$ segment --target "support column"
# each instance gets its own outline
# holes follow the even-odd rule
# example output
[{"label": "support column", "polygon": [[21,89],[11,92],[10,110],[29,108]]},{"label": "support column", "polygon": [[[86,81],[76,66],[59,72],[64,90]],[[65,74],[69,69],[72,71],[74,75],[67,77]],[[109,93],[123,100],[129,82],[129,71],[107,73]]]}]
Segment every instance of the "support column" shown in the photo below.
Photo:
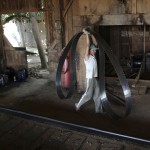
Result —
[{"label": "support column", "polygon": [[1,14],[0,16],[0,73],[2,71],[5,66],[5,58],[4,47],[3,34],[3,28],[1,18]]}]

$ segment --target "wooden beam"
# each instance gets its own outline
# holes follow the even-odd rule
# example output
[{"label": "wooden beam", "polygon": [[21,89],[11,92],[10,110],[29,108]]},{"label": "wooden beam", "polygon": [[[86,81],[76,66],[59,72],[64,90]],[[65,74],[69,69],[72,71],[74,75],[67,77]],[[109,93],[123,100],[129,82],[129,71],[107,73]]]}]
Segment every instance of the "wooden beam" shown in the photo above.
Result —
[{"label": "wooden beam", "polygon": [[121,14],[117,15],[96,15],[92,16],[94,15],[82,16],[73,16],[73,24],[74,22],[73,26],[75,27],[84,26],[94,26],[92,25],[96,26],[103,25],[101,26],[106,25],[111,25],[109,26],[114,25],[143,25],[145,23],[146,25],[150,25],[150,14],[144,14],[142,15],[144,22],[139,22],[139,16],[140,18],[139,14]]},{"label": "wooden beam", "polygon": [[5,0],[1,0],[0,3],[0,14],[16,13],[21,12],[26,12],[30,11],[35,12],[42,10],[41,9],[40,7],[42,6],[38,3],[40,3],[39,0],[30,0],[32,1],[26,0],[21,0],[23,1],[17,0],[12,0],[14,1],[7,0],[3,1]]},{"label": "wooden beam", "polygon": [[[3,28],[1,19],[0,20],[0,70],[1,72],[4,67],[5,67],[6,63],[6,59],[4,49],[4,44],[3,35],[4,37],[3,32]],[[0,16],[1,17],[1,14]]]},{"label": "wooden beam", "polygon": [[63,17],[65,17],[68,11],[72,4],[74,0],[70,0],[65,9],[63,15]]},{"label": "wooden beam", "polygon": [[144,55],[143,58],[144,56],[143,65],[143,71],[145,71],[146,65],[145,67],[146,63],[146,55],[145,42],[146,36],[145,38],[146,34],[146,25],[144,25],[144,29],[143,33],[144,31],[143,36],[143,51]]}]

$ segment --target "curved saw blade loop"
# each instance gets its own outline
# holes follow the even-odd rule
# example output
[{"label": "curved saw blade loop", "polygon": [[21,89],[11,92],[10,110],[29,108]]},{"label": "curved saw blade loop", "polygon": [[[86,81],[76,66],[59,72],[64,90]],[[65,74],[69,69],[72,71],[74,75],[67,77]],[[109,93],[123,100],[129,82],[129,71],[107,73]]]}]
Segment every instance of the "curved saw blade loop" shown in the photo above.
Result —
[{"label": "curved saw blade loop", "polygon": [[[124,74],[121,66],[120,66],[118,61],[114,54],[109,46],[100,35],[94,32],[93,30],[89,29],[89,31],[95,38],[97,42],[99,50],[99,60],[98,64],[99,68],[99,78],[100,94],[99,98],[101,99],[103,107],[110,116],[115,119],[123,118],[130,114],[131,110],[131,103],[132,99],[131,96],[131,92],[128,83]],[[66,99],[70,98],[73,94],[76,82],[76,70],[75,55],[77,43],[83,32],[80,32],[75,35],[74,35],[65,48],[62,55],[59,60],[58,66],[56,74],[56,88],[58,96],[62,99]],[[106,93],[105,82],[105,56],[104,51],[109,58],[116,72],[119,79],[120,83],[122,87],[123,92],[125,99],[125,111],[122,115],[117,113],[113,110],[109,101]],[[66,96],[63,93],[61,83],[61,74],[64,62],[66,58],[69,51],[70,51],[71,56],[70,63],[70,87]]]}]

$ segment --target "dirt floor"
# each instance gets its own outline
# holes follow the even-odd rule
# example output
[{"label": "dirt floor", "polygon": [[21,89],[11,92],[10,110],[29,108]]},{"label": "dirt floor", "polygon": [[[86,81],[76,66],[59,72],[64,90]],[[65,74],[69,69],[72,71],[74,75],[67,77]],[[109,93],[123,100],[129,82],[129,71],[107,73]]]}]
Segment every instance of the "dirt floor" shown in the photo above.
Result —
[{"label": "dirt floor", "polygon": [[0,106],[2,106],[27,112],[42,116],[44,116],[59,120],[91,127],[116,133],[123,134],[139,138],[146,139],[150,140],[150,132],[149,128],[150,124],[150,110],[149,108],[150,104],[149,100],[150,95],[148,94],[137,95],[133,95],[133,99],[132,112],[127,118],[119,120],[115,120],[111,118],[106,114],[96,114],[94,110],[94,105],[93,100],[84,105],[82,109],[78,112],[76,112],[74,104],[78,101],[82,94],[75,93],[72,98],[67,100],[63,100],[58,97],[56,92],[55,83],[51,81],[46,77],[47,71],[41,70],[41,71],[44,76],[36,77],[30,77],[24,82],[18,82],[12,83],[4,87],[0,87]]},{"label": "dirt floor", "polygon": [[[29,77],[26,81],[22,82],[13,82],[6,86],[0,86],[0,106],[14,109],[26,112],[59,120],[91,127],[99,129],[126,135],[144,139],[150,140],[150,132],[149,128],[150,124],[150,101],[149,103],[150,97],[150,89],[145,94],[145,87],[141,86],[137,88],[133,88],[132,91],[133,102],[132,103],[132,110],[131,114],[127,117],[119,120],[115,120],[111,118],[107,114],[96,114],[94,108],[94,102],[90,101],[83,106],[81,110],[77,112],[75,109],[75,103],[79,101],[81,95],[75,91],[73,96],[69,99],[65,100],[60,99],[56,92],[55,82],[49,80],[49,72],[46,70],[39,69],[40,61],[38,56],[28,56]],[[149,81],[147,84],[149,85]]]},{"label": "dirt floor", "polygon": [[46,119],[44,122],[40,120],[36,121],[34,121],[37,116],[32,120],[26,116],[26,117],[13,115],[7,112],[3,113],[0,110],[0,149],[3,150],[148,150],[150,149],[150,145],[126,140],[124,140],[121,138],[113,138],[109,136],[105,136],[101,133],[97,134],[89,132],[86,132],[83,130],[72,128],[57,124],[52,121],[47,122]]}]

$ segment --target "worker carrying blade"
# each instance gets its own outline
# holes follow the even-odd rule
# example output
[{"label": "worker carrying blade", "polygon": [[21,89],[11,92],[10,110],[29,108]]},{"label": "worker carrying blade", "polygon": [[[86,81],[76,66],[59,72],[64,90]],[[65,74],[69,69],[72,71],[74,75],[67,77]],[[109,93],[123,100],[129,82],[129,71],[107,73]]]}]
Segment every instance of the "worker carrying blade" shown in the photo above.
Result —
[{"label": "worker carrying blade", "polygon": [[84,61],[86,69],[86,88],[85,92],[82,96],[78,103],[75,103],[76,111],[80,110],[80,107],[87,102],[92,99],[94,100],[95,106],[95,112],[97,113],[101,113],[103,112],[102,107],[102,103],[100,97],[100,91],[97,76],[98,78],[97,62],[95,57],[96,51],[99,49],[96,47],[97,43],[93,35],[91,35],[93,43],[91,45],[90,40],[90,33],[85,29],[83,29],[83,31],[86,36],[86,43],[85,54]]}]

